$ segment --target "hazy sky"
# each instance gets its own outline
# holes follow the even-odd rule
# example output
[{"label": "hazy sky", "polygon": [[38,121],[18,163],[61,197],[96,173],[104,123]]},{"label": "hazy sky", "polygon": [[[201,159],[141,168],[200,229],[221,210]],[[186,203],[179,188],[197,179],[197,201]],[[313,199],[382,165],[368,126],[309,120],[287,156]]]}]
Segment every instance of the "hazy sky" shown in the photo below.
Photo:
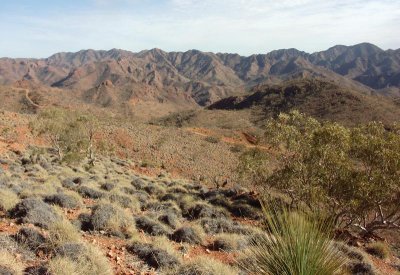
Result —
[{"label": "hazy sky", "polygon": [[323,50],[337,44],[353,45],[362,42],[371,42],[384,49],[393,48],[400,48],[400,0],[207,0],[35,0],[0,0],[0,56],[19,57],[46,57],[59,51],[77,51],[83,49],[106,49],[117,48],[135,51],[157,47],[167,51],[184,51],[190,49],[218,52],[232,52],[248,55],[255,53],[264,53],[277,49],[294,47],[308,52]]}]

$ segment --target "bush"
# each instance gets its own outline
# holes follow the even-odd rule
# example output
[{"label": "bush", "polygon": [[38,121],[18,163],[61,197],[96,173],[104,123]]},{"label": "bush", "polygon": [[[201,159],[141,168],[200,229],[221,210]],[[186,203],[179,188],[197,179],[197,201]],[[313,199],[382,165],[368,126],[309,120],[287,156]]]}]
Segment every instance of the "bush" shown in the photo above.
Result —
[{"label": "bush", "polygon": [[45,137],[57,153],[59,161],[72,162],[76,162],[88,157],[92,165],[94,158],[94,147],[93,138],[97,125],[96,120],[91,115],[87,115],[75,112],[71,112],[60,108],[46,108],[38,116],[36,120],[31,123],[31,127],[36,134]]},{"label": "bush", "polygon": [[113,235],[121,236],[121,234],[124,236],[129,237],[133,236],[136,231],[133,223],[133,219],[122,209],[114,204],[106,203],[102,203],[97,205],[93,208],[92,214],[90,219],[91,225],[93,229],[99,231],[103,230]]},{"label": "bush", "polygon": [[208,257],[197,257],[197,258],[189,262],[174,270],[170,270],[167,274],[194,275],[202,274],[213,275],[237,275],[239,272],[234,268]]},{"label": "bush", "polygon": [[19,198],[15,193],[10,190],[6,189],[1,189],[0,192],[0,210],[5,211],[7,211],[13,208],[19,202]]},{"label": "bush", "polygon": [[75,189],[81,185],[82,185],[84,180],[83,179],[79,177],[74,177],[76,178],[67,178],[62,181],[62,185],[64,188],[71,189]]},{"label": "bush", "polygon": [[261,151],[242,154],[240,169],[247,178],[261,189],[264,194],[268,194],[271,188],[282,192],[290,198],[292,206],[308,206],[311,210],[316,209],[322,205],[339,227],[357,227],[368,235],[379,229],[399,229],[397,222],[400,216],[400,208],[394,206],[400,204],[398,177],[400,170],[399,160],[400,144],[400,133],[398,125],[387,126],[375,122],[351,128],[347,128],[337,123],[327,122],[319,122],[296,111],[286,114],[281,114],[278,118],[267,121],[265,136],[279,153],[278,163],[269,166],[268,157],[262,157]]},{"label": "bush", "polygon": [[67,220],[62,220],[64,221],[54,223],[49,227],[48,232],[48,242],[51,248],[54,248],[62,245],[68,243],[75,243],[79,242],[81,238],[79,233],[73,225]]},{"label": "bush", "polygon": [[81,204],[81,198],[75,193],[65,194],[67,193],[57,193],[59,194],[50,195],[45,197],[44,200],[45,202],[65,208],[76,208],[80,206]]},{"label": "bush", "polygon": [[145,216],[140,217],[136,218],[136,225],[137,229],[143,230],[144,232],[153,236],[165,235],[169,234],[169,230],[164,225],[157,221],[151,219]]},{"label": "bush", "polygon": [[226,233],[245,233],[243,234],[249,233],[249,229],[246,227],[238,223],[225,218],[213,219],[215,218],[205,218],[200,220],[200,224],[205,231],[205,232],[209,234]]},{"label": "bush", "polygon": [[95,247],[90,245],[86,245],[70,243],[57,248],[55,251],[55,257],[49,261],[49,270],[51,274],[60,275],[67,275],[71,274],[82,275],[89,275],[94,274],[105,275],[109,275],[113,274],[112,268],[106,257],[102,253],[99,249]]},{"label": "bush", "polygon": [[330,274],[334,274],[339,271],[345,262],[345,258],[336,248],[326,232],[330,229],[325,221],[317,220],[313,217],[300,212],[290,212],[284,209],[278,212],[276,209],[271,208],[269,213],[265,210],[266,221],[268,228],[269,234],[262,234],[251,240],[249,249],[244,254],[246,258],[240,265],[243,269],[255,274],[280,274],[284,275],[299,274],[309,275]]},{"label": "bush", "polygon": [[21,228],[15,236],[14,234],[14,239],[21,245],[25,246],[32,250],[36,252],[37,250],[41,248],[45,248],[46,244],[46,240],[44,236],[38,231],[32,228],[31,228],[25,227],[27,228]]},{"label": "bush", "polygon": [[176,214],[172,213],[168,213],[164,215],[162,215],[157,219],[160,221],[174,229],[176,229],[180,224],[179,220]]},{"label": "bush", "polygon": [[105,190],[106,191],[110,191],[114,189],[116,185],[112,183],[105,183],[101,185],[101,189]]},{"label": "bush", "polygon": [[183,227],[181,228],[176,230],[170,237],[171,240],[173,240],[177,242],[186,242],[192,244],[202,244],[203,242],[203,237],[204,233],[200,228],[196,227]]},{"label": "bush", "polygon": [[228,214],[222,209],[216,208],[218,207],[211,206],[205,203],[198,203],[191,207],[187,210],[187,211],[184,216],[190,220],[204,218],[223,218],[228,216]]},{"label": "bush", "polygon": [[86,198],[97,199],[101,198],[105,196],[106,195],[102,192],[86,186],[80,186],[77,191],[82,196]]},{"label": "bush", "polygon": [[179,262],[177,258],[166,251],[155,247],[151,244],[137,242],[133,242],[133,243],[127,246],[127,250],[131,253],[137,255],[140,259],[144,261],[150,266],[156,268],[168,268],[173,267],[179,264]]},{"label": "bush", "polygon": [[378,242],[370,244],[366,247],[366,251],[370,254],[379,258],[384,259],[388,258],[389,257],[391,253],[390,249],[387,244],[386,244],[382,242]]},{"label": "bush", "polygon": [[20,262],[8,252],[3,250],[0,250],[0,274],[19,275],[23,275],[24,267],[22,263]]},{"label": "bush", "polygon": [[139,211],[140,209],[140,203],[136,200],[127,196],[119,194],[120,193],[113,193],[108,196],[108,200],[113,203],[117,203],[119,205],[124,208],[129,208],[135,211]]},{"label": "bush", "polygon": [[228,234],[224,233],[226,234],[221,234],[217,235],[214,241],[209,247],[211,250],[229,252],[245,248],[247,244],[248,243],[243,235],[232,234]]},{"label": "bush", "polygon": [[261,214],[259,210],[252,207],[247,204],[239,203],[240,204],[235,204],[231,205],[230,209],[229,209],[233,216],[238,217],[248,218],[253,219],[259,219],[261,216]]},{"label": "bush", "polygon": [[14,207],[10,212],[11,217],[16,218],[23,223],[31,223],[35,225],[40,227],[47,228],[54,223],[62,220],[61,216],[56,212],[54,208],[45,203],[41,200],[36,198],[29,198],[23,200]]}]

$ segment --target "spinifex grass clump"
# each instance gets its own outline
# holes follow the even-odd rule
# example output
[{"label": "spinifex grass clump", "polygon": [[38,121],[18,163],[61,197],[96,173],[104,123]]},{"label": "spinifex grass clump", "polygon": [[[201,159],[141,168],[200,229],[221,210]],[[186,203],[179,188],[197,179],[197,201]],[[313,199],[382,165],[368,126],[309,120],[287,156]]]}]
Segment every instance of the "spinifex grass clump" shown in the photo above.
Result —
[{"label": "spinifex grass clump", "polygon": [[292,212],[284,209],[277,211],[275,207],[269,207],[264,209],[268,233],[253,238],[250,242],[250,248],[244,252],[245,256],[241,266],[246,270],[255,274],[265,274],[272,275],[276,274],[287,275],[318,275],[323,274],[327,275],[334,274],[339,271],[345,262],[345,258],[342,255],[333,245],[329,235],[329,223],[313,216],[302,212]]}]

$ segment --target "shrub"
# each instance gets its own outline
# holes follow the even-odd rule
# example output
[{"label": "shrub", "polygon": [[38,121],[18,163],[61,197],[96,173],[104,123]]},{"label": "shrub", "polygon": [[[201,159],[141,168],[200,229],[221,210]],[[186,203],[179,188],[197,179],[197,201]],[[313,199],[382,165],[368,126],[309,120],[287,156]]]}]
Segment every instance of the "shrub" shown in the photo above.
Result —
[{"label": "shrub", "polygon": [[176,214],[174,213],[166,213],[165,215],[161,215],[158,219],[160,221],[174,229],[176,229],[180,224],[179,220]]},{"label": "shrub", "polygon": [[311,216],[300,212],[290,212],[284,209],[278,212],[276,209],[271,208],[269,214],[265,210],[266,221],[268,228],[269,234],[262,234],[250,240],[250,247],[244,254],[246,257],[240,265],[243,269],[256,274],[280,274],[284,275],[299,274],[309,275],[330,274],[336,274],[345,263],[345,258],[333,245],[333,243],[326,232],[330,229],[325,221],[318,220]]},{"label": "shrub", "polygon": [[228,215],[225,210],[212,206],[211,206],[205,203],[198,203],[188,209],[184,216],[190,220],[204,218],[220,218],[227,217]]},{"label": "shrub", "polygon": [[52,224],[58,221],[62,220],[61,216],[56,212],[54,208],[45,203],[41,200],[36,198],[29,198],[23,200],[19,203],[10,211],[10,215],[15,218],[19,218],[19,222],[27,223],[31,223],[35,225],[40,227],[47,228]]},{"label": "shrub", "polygon": [[173,255],[169,254],[166,250],[160,249],[155,247],[151,244],[137,242],[133,242],[133,243],[127,246],[127,250],[131,253],[136,255],[150,266],[156,268],[169,268],[178,265],[179,263],[178,259]]},{"label": "shrub", "polygon": [[378,242],[370,244],[366,247],[366,251],[370,254],[379,258],[384,259],[388,258],[389,257],[391,253],[390,249],[387,244],[386,244],[382,242]]},{"label": "shrub", "polygon": [[209,247],[211,249],[217,251],[222,251],[229,252],[245,248],[247,244],[248,243],[243,235],[232,234],[228,234],[224,233],[226,234],[218,234],[213,242]]},{"label": "shrub", "polygon": [[229,209],[233,216],[234,215],[236,217],[240,217],[253,219],[257,219],[261,217],[261,214],[259,210],[252,207],[247,204],[239,203],[240,204],[235,204],[231,205],[230,209]]},{"label": "shrub", "polygon": [[24,268],[23,264],[20,262],[8,252],[3,250],[0,250],[0,274],[21,275],[23,274]]},{"label": "shrub", "polygon": [[19,198],[15,193],[10,190],[6,189],[1,189],[0,192],[0,210],[7,211],[13,208],[19,202]]},{"label": "shrub", "polygon": [[122,234],[127,237],[131,237],[136,232],[134,227],[133,220],[124,210],[117,206],[113,204],[107,203],[101,203],[96,205],[93,209],[92,214],[90,220],[93,229],[99,231],[104,230],[111,234],[116,235],[120,235]]},{"label": "shrub", "polygon": [[200,224],[205,231],[205,232],[209,234],[226,233],[249,233],[250,230],[246,227],[238,223],[225,218],[221,218],[217,219],[213,218],[205,218],[200,220]]},{"label": "shrub", "polygon": [[86,155],[92,165],[94,162],[94,134],[97,127],[96,120],[90,115],[74,112],[70,112],[60,108],[46,108],[38,116],[36,120],[31,123],[31,126],[37,135],[44,136],[58,154],[58,158],[60,161],[71,162],[76,162],[82,160]]},{"label": "shrub", "polygon": [[14,239],[20,244],[29,248],[34,251],[36,251],[41,248],[44,248],[46,244],[46,240],[44,236],[38,231],[32,228],[25,227],[27,228],[21,228],[15,236],[14,234]]},{"label": "shrub", "polygon": [[159,222],[149,218],[145,216],[140,217],[136,218],[136,227],[141,230],[142,230],[146,233],[154,236],[165,235],[169,234],[169,230],[164,225]]},{"label": "shrub", "polygon": [[66,243],[75,243],[79,242],[81,237],[79,233],[73,225],[67,220],[65,220],[58,222],[54,223],[49,227],[48,232],[48,242],[50,246],[50,247],[54,248],[62,245]]},{"label": "shrub", "polygon": [[87,186],[80,186],[77,191],[82,196],[86,198],[97,199],[104,197],[105,195],[103,192],[96,190]]},{"label": "shrub", "polygon": [[49,270],[51,274],[60,275],[74,274],[79,275],[89,275],[94,274],[105,275],[109,275],[113,274],[112,268],[106,257],[102,253],[99,249],[91,245],[86,245],[70,243],[57,248],[55,252],[55,257],[49,261]]},{"label": "shrub", "polygon": [[116,185],[112,183],[105,183],[101,185],[101,189],[105,190],[106,191],[110,191],[114,189]]},{"label": "shrub", "polygon": [[272,189],[284,192],[291,201],[292,206],[307,206],[312,210],[324,205],[337,226],[342,227],[355,226],[368,235],[379,229],[399,229],[397,222],[400,218],[400,208],[394,207],[400,203],[398,177],[400,170],[399,160],[400,144],[400,133],[398,125],[388,126],[375,122],[351,128],[347,128],[337,123],[327,122],[319,122],[296,111],[286,114],[281,114],[278,118],[267,121],[265,135],[268,140],[279,152],[278,165],[268,165],[268,158],[261,157],[261,152],[246,153],[242,155],[240,168],[250,181],[261,188],[265,195]]},{"label": "shrub", "polygon": [[202,244],[203,242],[204,233],[201,228],[193,226],[194,227],[182,227],[176,230],[170,237],[170,239],[175,241],[178,242],[186,242],[192,244]]},{"label": "shrub", "polygon": [[46,196],[44,199],[45,202],[65,208],[76,208],[81,205],[81,198],[75,193],[69,192],[71,193],[60,193],[52,195]]},{"label": "shrub", "polygon": [[69,258],[63,257],[58,256],[50,260],[48,264],[48,270],[50,274],[59,275],[68,275],[73,274],[80,275],[82,271],[78,265],[75,261]]},{"label": "shrub", "polygon": [[140,203],[136,200],[133,198],[114,192],[108,196],[108,200],[113,203],[117,203],[119,205],[124,208],[129,208],[134,211],[139,211],[140,209]]},{"label": "shrub", "polygon": [[198,257],[189,262],[174,270],[170,270],[167,274],[194,275],[202,274],[213,275],[222,275],[220,274],[229,275],[237,275],[239,272],[235,268],[231,267],[211,258],[207,257]]}]

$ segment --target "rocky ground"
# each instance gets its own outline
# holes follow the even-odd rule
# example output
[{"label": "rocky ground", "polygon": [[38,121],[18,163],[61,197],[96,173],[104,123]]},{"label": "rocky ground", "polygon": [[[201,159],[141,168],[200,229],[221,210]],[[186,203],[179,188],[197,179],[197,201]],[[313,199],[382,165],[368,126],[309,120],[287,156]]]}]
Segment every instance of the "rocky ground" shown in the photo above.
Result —
[{"label": "rocky ground", "polygon": [[[248,245],[249,239],[262,232],[256,225],[260,215],[260,206],[258,200],[245,189],[240,188],[218,189],[209,189],[192,181],[174,180],[162,175],[156,178],[135,175],[131,168],[131,163],[118,159],[100,159],[93,168],[85,165],[69,166],[58,165],[53,155],[47,154],[32,154],[13,159],[2,159],[0,200],[1,216],[0,228],[2,247],[16,258],[18,265],[22,265],[28,274],[37,274],[45,270],[55,273],[63,264],[73,268],[74,257],[85,259],[84,264],[95,270],[103,270],[103,274],[126,274],[149,273],[161,270],[165,273],[182,274],[183,270],[204,270],[210,274],[234,274],[238,272],[235,266],[237,253]],[[93,260],[89,253],[96,253],[101,256]],[[101,266],[110,263],[110,267],[104,270]],[[210,258],[205,262],[204,257]]]},{"label": "rocky ground", "polygon": [[[0,164],[0,274],[195,274],[247,274],[239,269],[239,263],[253,238],[263,233],[260,222],[261,212],[259,203],[254,193],[240,186],[237,181],[232,180],[224,187],[218,189],[195,177],[194,171],[200,174],[209,168],[212,172],[204,172],[210,178],[219,170],[226,174],[233,169],[239,153],[230,149],[234,146],[255,147],[246,141],[240,131],[209,129],[198,127],[179,128],[155,126],[145,126],[117,128],[105,134],[109,137],[115,135],[113,141],[120,145],[113,156],[98,158],[94,167],[83,163],[73,165],[59,164],[54,153],[45,147],[45,141],[32,137],[28,125],[32,118],[4,112],[1,117]],[[395,252],[383,260],[376,251],[361,243],[358,249],[339,242],[337,247],[348,256],[347,274],[395,274],[398,261]],[[159,160],[163,154],[177,157],[176,161],[150,165],[152,160]],[[196,168],[186,170],[181,180],[179,170],[170,167],[187,167],[189,162]],[[191,159],[194,153],[202,153],[202,161]],[[164,137],[166,141],[156,143]],[[214,164],[220,162],[220,167]]]}]

